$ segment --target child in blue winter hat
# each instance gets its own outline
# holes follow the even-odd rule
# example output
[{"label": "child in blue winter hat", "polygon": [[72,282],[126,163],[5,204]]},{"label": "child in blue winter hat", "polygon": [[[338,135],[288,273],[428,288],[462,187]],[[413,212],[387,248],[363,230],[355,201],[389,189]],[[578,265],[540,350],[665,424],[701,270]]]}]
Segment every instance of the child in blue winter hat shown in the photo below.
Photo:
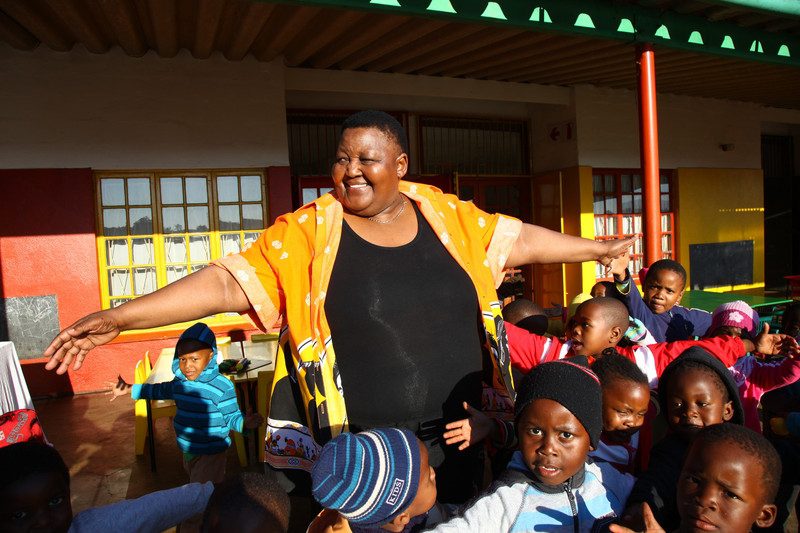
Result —
[{"label": "child in blue winter hat", "polygon": [[427,448],[410,430],[396,428],[384,428],[355,433],[342,433],[325,445],[312,469],[312,493],[317,502],[326,509],[309,526],[309,533],[332,531],[345,532],[416,532],[430,527],[446,518],[447,508],[435,501],[437,495],[434,469],[429,465]]},{"label": "child in blue winter hat", "polygon": [[184,465],[191,482],[222,482],[225,476],[226,452],[231,442],[229,434],[230,430],[242,432],[244,428],[256,428],[264,421],[259,414],[243,415],[239,408],[233,383],[219,372],[217,365],[217,346],[213,331],[205,323],[196,323],[183,332],[176,345],[172,368],[175,378],[171,381],[153,384],[128,384],[120,377],[116,386],[111,392],[113,401],[116,397],[130,393],[134,399],[173,399],[178,409],[173,421],[178,446],[183,453]]}]

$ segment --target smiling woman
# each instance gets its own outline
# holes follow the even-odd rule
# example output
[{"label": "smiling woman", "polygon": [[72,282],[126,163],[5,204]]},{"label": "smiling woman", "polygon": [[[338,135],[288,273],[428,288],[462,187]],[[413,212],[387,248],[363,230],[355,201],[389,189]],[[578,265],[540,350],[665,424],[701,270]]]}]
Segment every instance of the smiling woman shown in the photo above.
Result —
[{"label": "smiling woman", "polygon": [[46,367],[63,373],[74,359],[77,370],[88,350],[115,338],[120,331],[186,321],[221,312],[247,312],[264,330],[283,322],[265,443],[267,461],[275,467],[309,470],[324,443],[343,431],[392,426],[409,428],[430,446],[430,463],[436,468],[440,500],[458,502],[473,495],[480,464],[476,450],[459,451],[441,443],[445,423],[464,417],[463,402],[493,410],[498,417],[511,416],[513,394],[503,323],[495,287],[502,281],[504,269],[523,264],[598,261],[606,264],[630,248],[632,240],[598,242],[553,232],[501,214],[490,214],[433,187],[402,181],[408,169],[406,132],[394,118],[382,112],[367,111],[354,114],[343,123],[332,172],[334,191],[277,220],[248,251],[225,258],[154,293],[82,319],[60,333],[45,353],[51,359]]}]

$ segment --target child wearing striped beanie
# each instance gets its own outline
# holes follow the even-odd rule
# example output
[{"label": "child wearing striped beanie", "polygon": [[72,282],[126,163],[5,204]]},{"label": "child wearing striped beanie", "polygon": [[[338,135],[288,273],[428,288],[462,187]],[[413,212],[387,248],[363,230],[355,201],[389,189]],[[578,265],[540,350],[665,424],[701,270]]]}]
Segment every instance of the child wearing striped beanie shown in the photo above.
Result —
[{"label": "child wearing striped beanie", "polygon": [[410,430],[395,428],[385,428],[355,433],[342,433],[324,446],[312,469],[312,493],[317,502],[325,508],[309,527],[309,533],[329,531],[351,532],[386,531],[416,531],[433,526],[444,518],[442,508],[436,504],[436,486],[434,469],[429,465],[427,448]]}]

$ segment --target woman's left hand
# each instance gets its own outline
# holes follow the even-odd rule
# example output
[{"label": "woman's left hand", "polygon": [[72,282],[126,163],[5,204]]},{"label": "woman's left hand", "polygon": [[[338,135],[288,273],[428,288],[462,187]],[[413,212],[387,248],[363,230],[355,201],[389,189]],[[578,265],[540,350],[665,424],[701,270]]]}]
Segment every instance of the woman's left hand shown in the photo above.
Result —
[{"label": "woman's left hand", "polygon": [[623,239],[618,239],[603,241],[602,242],[605,248],[597,261],[606,266],[611,266],[613,260],[629,252],[637,238],[637,235]]}]

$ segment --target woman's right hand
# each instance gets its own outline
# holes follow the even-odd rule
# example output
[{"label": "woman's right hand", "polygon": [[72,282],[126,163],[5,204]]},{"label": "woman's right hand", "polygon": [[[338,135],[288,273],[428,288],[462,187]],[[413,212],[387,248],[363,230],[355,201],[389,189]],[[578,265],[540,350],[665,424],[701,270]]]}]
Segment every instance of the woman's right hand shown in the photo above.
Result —
[{"label": "woman's right hand", "polygon": [[63,374],[67,371],[70,364],[74,359],[73,369],[78,371],[88,351],[98,346],[108,343],[120,334],[121,329],[115,318],[114,309],[109,309],[91,314],[79,320],[59,333],[44,352],[44,356],[50,358],[45,366],[45,370],[52,370],[57,367],[56,374]]}]

